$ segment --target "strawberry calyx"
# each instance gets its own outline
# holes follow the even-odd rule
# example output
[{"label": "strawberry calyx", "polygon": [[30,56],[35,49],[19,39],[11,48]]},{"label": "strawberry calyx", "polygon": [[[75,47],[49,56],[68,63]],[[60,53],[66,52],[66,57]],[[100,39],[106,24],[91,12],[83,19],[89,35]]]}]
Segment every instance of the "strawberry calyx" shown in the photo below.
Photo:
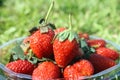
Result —
[{"label": "strawberry calyx", "polygon": [[39,25],[40,31],[41,33],[45,33],[48,32],[48,29],[51,28],[55,29],[55,25],[51,23],[46,22],[48,21],[48,16],[49,18],[50,13],[52,10],[54,5],[54,1],[53,0],[49,8],[45,17],[45,18],[40,19],[39,24],[40,22],[40,27]]},{"label": "strawberry calyx", "polygon": [[67,39],[71,42],[72,42],[72,40],[76,39],[78,42],[78,36],[74,31],[67,29],[69,30],[64,30],[64,31],[57,34],[56,37],[57,39],[58,37],[59,41],[63,42],[64,41]]},{"label": "strawberry calyx", "polygon": [[37,27],[33,27],[33,28],[29,30],[30,34],[32,34],[39,29]]},{"label": "strawberry calyx", "polygon": [[78,34],[72,30],[72,23],[71,25],[72,22],[71,15],[69,15],[69,29],[67,29],[62,32],[58,33],[55,37],[57,37],[59,40],[60,41],[62,42],[66,40],[67,39],[71,42],[75,39],[79,44],[79,41]]},{"label": "strawberry calyx", "polygon": [[89,47],[85,39],[81,38],[80,41],[80,46],[83,52],[84,53],[82,57],[86,59],[88,59],[89,58],[91,54],[95,53],[95,49],[93,47]]},{"label": "strawberry calyx", "polygon": [[54,24],[50,23],[47,22],[51,11],[52,11],[54,5],[54,1],[53,0],[49,8],[45,17],[40,19],[39,24],[39,26],[37,27],[33,27],[33,28],[29,30],[30,34],[33,34],[35,31],[40,30],[41,33],[47,33],[49,29],[49,28],[56,29]]},{"label": "strawberry calyx", "polygon": [[[9,62],[15,61],[18,60],[26,60],[32,63],[32,64],[36,64],[36,65],[41,62],[48,61],[50,61],[55,62],[51,59],[45,58],[40,58],[42,59],[37,58],[33,53],[31,49],[29,49],[27,54],[25,54],[23,50],[24,50],[28,49],[24,47],[26,46],[21,43],[20,41],[19,43],[17,43],[15,47],[10,51],[12,51],[10,57]],[[29,47],[29,43],[28,43],[26,47]],[[20,45],[22,44],[22,46]]]},{"label": "strawberry calyx", "polygon": [[34,64],[40,63],[41,62],[48,61],[55,62],[51,59],[43,57],[40,59],[38,58],[32,53],[32,50],[30,50],[31,52],[29,52],[26,56],[27,58],[26,59],[30,62]]}]

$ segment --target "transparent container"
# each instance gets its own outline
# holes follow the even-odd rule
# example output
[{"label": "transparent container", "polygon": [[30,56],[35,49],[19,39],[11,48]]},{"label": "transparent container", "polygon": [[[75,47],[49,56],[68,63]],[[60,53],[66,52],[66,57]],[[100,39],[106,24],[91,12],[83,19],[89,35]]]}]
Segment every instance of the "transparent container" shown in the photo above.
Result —
[{"label": "transparent container", "polygon": [[[17,41],[23,40],[25,37],[20,37],[22,38],[18,38],[5,43],[6,44],[1,45],[0,48],[0,80],[30,80],[32,79],[31,75],[29,75],[17,73],[14,72],[5,67],[5,64],[9,62],[10,57],[10,53],[11,49],[15,46]],[[117,65],[114,66],[101,72],[90,76],[86,76],[80,77],[80,79],[91,80],[120,80],[120,59],[117,60]],[[109,44],[106,46],[112,46],[112,48],[116,49],[120,54],[120,46],[110,41],[106,40],[105,41]],[[94,36],[90,36],[90,38],[95,39],[101,39],[99,38]],[[58,79],[61,80],[65,80],[63,79]]]}]

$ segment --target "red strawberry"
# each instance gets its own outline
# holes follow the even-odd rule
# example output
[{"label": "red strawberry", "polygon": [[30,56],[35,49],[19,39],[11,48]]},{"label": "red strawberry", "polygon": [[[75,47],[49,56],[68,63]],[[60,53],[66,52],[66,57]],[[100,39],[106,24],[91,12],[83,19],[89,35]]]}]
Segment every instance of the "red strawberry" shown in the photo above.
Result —
[{"label": "red strawberry", "polygon": [[33,72],[32,76],[32,80],[44,80],[53,79],[60,78],[61,74],[60,68],[55,64],[51,62],[45,61],[47,62],[44,62],[38,65],[38,66]]},{"label": "red strawberry", "polygon": [[89,35],[86,33],[80,33],[78,34],[80,38],[83,38],[87,40],[89,39]]},{"label": "red strawberry", "polygon": [[54,54],[56,63],[57,63],[59,67],[64,67],[68,65],[76,56],[81,55],[81,53],[79,49],[79,44],[78,46],[77,39],[78,39],[77,34],[72,31],[69,29],[65,30],[64,31],[59,33],[54,41],[53,46]]},{"label": "red strawberry", "polygon": [[105,47],[106,45],[106,44],[105,40],[99,39],[95,39],[91,40],[87,40],[87,44],[91,47],[95,47],[96,48],[101,47]]},{"label": "red strawberry", "polygon": [[47,22],[50,13],[53,8],[54,2],[52,2],[50,6],[44,19],[42,19],[38,22],[40,23],[39,29],[35,28],[33,28],[33,30],[28,31],[31,33],[30,40],[30,47],[35,55],[36,57],[40,58],[45,57],[49,58],[53,57],[53,48],[52,41],[54,36],[54,32],[51,28],[53,27],[53,24],[49,23],[48,24],[48,20]]},{"label": "red strawberry", "polygon": [[119,58],[119,54],[114,50],[109,48],[103,47],[98,48],[96,49],[96,53],[109,58],[115,60]]},{"label": "red strawberry", "polygon": [[65,42],[60,42],[57,38],[54,42],[53,46],[54,52],[55,60],[59,66],[60,67],[64,67],[68,65],[66,64],[69,64],[72,60],[72,59],[76,57],[78,53],[79,54],[80,53],[79,50],[79,48],[76,40],[75,39],[71,42],[68,40],[63,41]]},{"label": "red strawberry", "polygon": [[62,27],[60,28],[58,28],[54,30],[55,34],[57,34],[65,30],[67,28]]},{"label": "red strawberry", "polygon": [[16,61],[11,62],[7,64],[6,63],[6,67],[15,72],[18,73],[28,74],[32,74],[32,73],[34,69],[34,65],[26,60],[18,60]]},{"label": "red strawberry", "polygon": [[89,58],[89,61],[93,64],[95,72],[96,73],[97,73],[104,70],[109,68],[115,65],[116,65],[115,61],[106,57],[102,56],[98,54],[91,54]]},{"label": "red strawberry", "polygon": [[94,69],[91,63],[92,62],[90,62],[87,60],[83,59],[78,61],[77,62],[70,66],[67,66],[64,70],[63,75],[64,73],[64,78],[65,78],[69,80],[69,79],[72,80],[81,80],[81,76],[89,76],[93,74],[94,73]]},{"label": "red strawberry", "polygon": [[46,57],[51,57],[53,54],[53,48],[52,43],[51,43],[54,36],[54,31],[53,30],[49,28],[47,32],[41,32],[41,30],[40,29],[33,33],[30,37],[30,47],[35,55],[39,58]]}]

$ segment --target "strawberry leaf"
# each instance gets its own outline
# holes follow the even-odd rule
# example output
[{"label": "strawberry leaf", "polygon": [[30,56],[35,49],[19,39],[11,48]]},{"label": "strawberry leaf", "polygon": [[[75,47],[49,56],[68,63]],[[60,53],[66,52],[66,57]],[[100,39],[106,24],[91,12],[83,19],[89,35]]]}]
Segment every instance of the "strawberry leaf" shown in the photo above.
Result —
[{"label": "strawberry leaf", "polygon": [[95,52],[95,49],[91,47],[88,46],[86,41],[84,40],[86,39],[81,39],[80,42],[80,46],[84,53],[83,58],[84,58],[88,59],[91,54]]},{"label": "strawberry leaf", "polygon": [[83,50],[85,51],[89,50],[89,48],[85,40],[83,39],[81,39],[80,42],[81,45],[80,45]]},{"label": "strawberry leaf", "polygon": [[[74,39],[78,40],[78,39],[77,33],[74,32],[68,29],[69,30],[65,30],[62,32],[58,33],[57,38],[60,39],[58,40],[62,42],[66,40],[67,38],[70,42]],[[76,41],[78,42],[80,41]]]},{"label": "strawberry leaf", "polygon": [[19,41],[15,44],[17,45],[12,49],[13,59],[15,60],[20,59],[24,60],[25,58],[24,53],[21,47],[20,48],[21,41]]},{"label": "strawberry leaf", "polygon": [[24,53],[22,49],[18,44],[16,47],[12,49],[13,53],[13,57],[15,60],[20,58],[20,59],[24,60],[25,58]]},{"label": "strawberry leaf", "polygon": [[49,28],[56,29],[55,25],[51,23],[49,23],[47,24]]},{"label": "strawberry leaf", "polygon": [[39,24],[41,24],[46,21],[45,20],[44,18],[41,18],[39,22]]},{"label": "strawberry leaf", "polygon": [[28,58],[28,61],[32,63],[32,64],[36,64],[38,61],[39,60],[35,57],[30,57],[32,58]]},{"label": "strawberry leaf", "polygon": [[73,33],[72,32],[68,33],[70,34],[68,38],[69,41],[70,39],[70,42],[75,38]]},{"label": "strawberry leaf", "polygon": [[61,34],[59,39],[61,42],[67,39],[69,35],[69,33],[68,32],[64,32],[62,33]]},{"label": "strawberry leaf", "polygon": [[64,32],[60,32],[57,37],[59,40],[59,41],[63,42],[66,38],[67,37],[66,32],[67,31],[62,31]]},{"label": "strawberry leaf", "polygon": [[33,27],[33,28],[29,30],[30,34],[32,34],[39,29],[37,27]]},{"label": "strawberry leaf", "polygon": [[43,57],[40,59],[38,59],[39,62],[50,61],[54,62],[52,59]]}]

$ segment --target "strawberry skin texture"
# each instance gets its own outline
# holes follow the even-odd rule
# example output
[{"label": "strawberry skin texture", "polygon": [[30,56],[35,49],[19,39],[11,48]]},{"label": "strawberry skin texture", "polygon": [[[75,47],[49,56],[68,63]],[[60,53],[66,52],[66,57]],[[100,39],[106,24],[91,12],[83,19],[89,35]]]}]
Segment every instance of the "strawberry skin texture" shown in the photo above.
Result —
[{"label": "strawberry skin texture", "polygon": [[60,28],[58,28],[54,30],[55,34],[55,35],[67,29],[63,27]]},{"label": "strawberry skin texture", "polygon": [[94,73],[94,69],[93,66],[90,61],[83,59],[78,61],[77,62],[70,66],[67,66],[64,70],[63,75],[64,73],[64,78],[69,79],[67,80],[71,79],[69,80],[75,80],[73,79],[78,80],[80,80],[81,76],[89,76],[93,74]]},{"label": "strawberry skin texture", "polygon": [[116,65],[115,61],[106,57],[102,56],[98,54],[91,54],[89,58],[89,61],[93,64],[95,72],[96,73],[97,73],[104,70],[109,68],[115,65]]},{"label": "strawberry skin texture", "polygon": [[58,65],[58,66],[63,68],[67,66],[77,55],[81,55],[77,41],[74,39],[74,40],[70,42],[69,40],[64,40],[66,41],[61,42],[57,39],[55,39],[53,45],[54,54],[55,60]]},{"label": "strawberry skin texture", "polygon": [[105,47],[106,45],[106,44],[105,40],[99,39],[95,39],[91,40],[87,40],[87,44],[91,47],[95,47],[96,48],[101,47]]},{"label": "strawberry skin texture", "polygon": [[96,49],[96,53],[109,58],[115,60],[119,58],[119,53],[116,52],[116,51],[109,48],[103,47],[98,48]]},{"label": "strawberry skin texture", "polygon": [[38,66],[33,72],[32,76],[32,80],[48,80],[53,79],[60,78],[61,74],[60,68],[55,64],[51,62],[45,61],[47,62],[44,62],[38,65]]},{"label": "strawberry skin texture", "polygon": [[40,30],[38,30],[31,35],[30,38],[30,47],[35,55],[36,55],[36,57],[40,58],[44,57],[48,57],[48,58],[52,56],[53,55],[53,51],[52,40],[54,36],[54,31],[51,29],[49,29],[48,32],[44,33],[41,33]]},{"label": "strawberry skin texture", "polygon": [[6,63],[6,67],[13,71],[17,73],[30,74],[31,75],[34,69],[34,65],[26,60],[19,60],[11,62],[7,64]]}]

